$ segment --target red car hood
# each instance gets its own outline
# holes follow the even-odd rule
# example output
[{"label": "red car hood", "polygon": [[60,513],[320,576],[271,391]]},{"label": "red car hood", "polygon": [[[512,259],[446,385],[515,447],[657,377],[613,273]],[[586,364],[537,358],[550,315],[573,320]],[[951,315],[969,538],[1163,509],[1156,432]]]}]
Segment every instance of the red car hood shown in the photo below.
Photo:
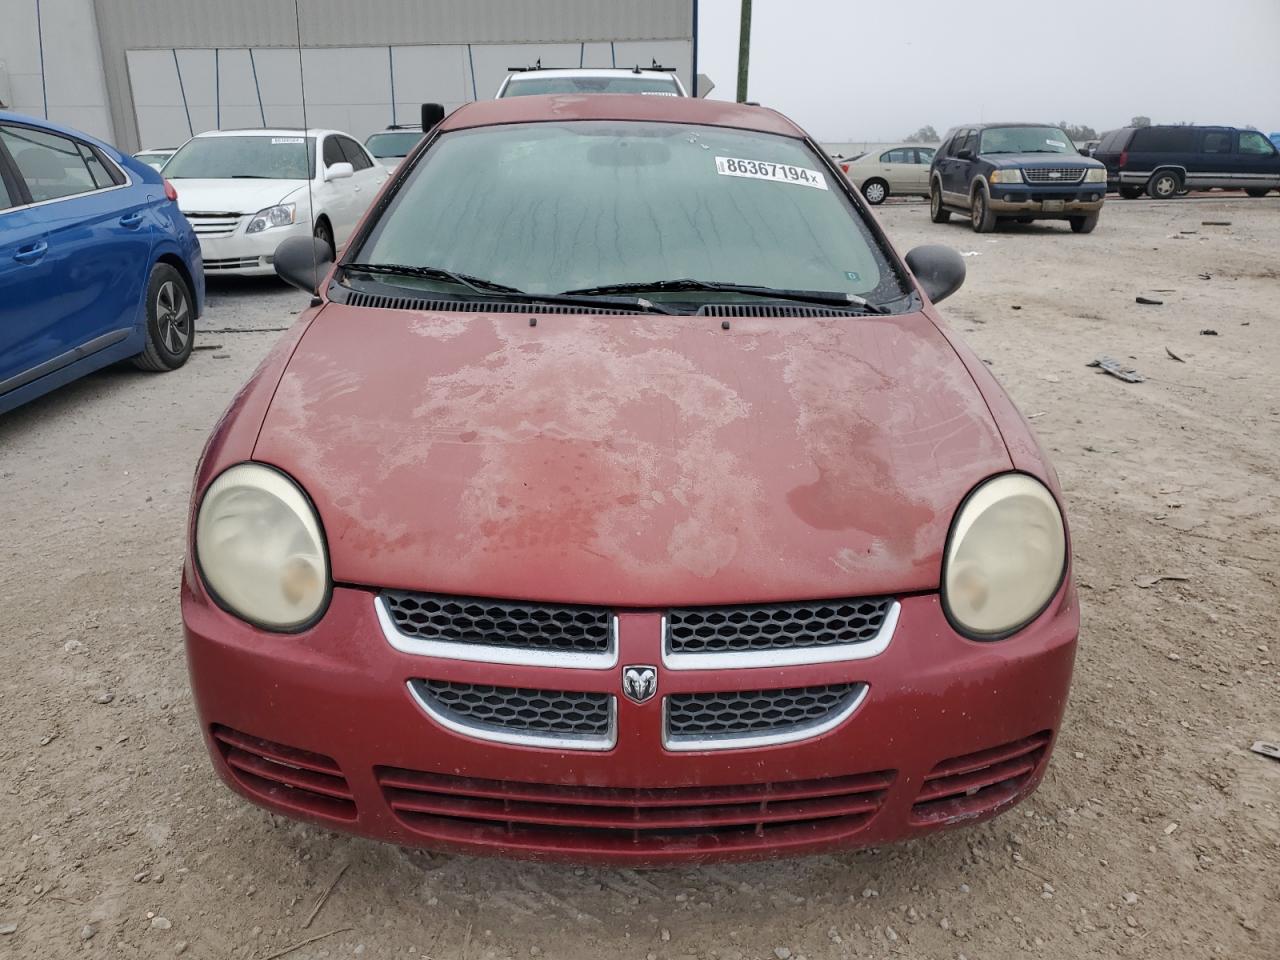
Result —
[{"label": "red car hood", "polygon": [[263,425],[253,457],[286,470],[304,486],[320,511],[337,582],[458,594],[641,607],[867,595],[936,589],[945,536],[956,507],[975,482],[1012,466],[1006,448],[971,377],[939,330],[923,315],[852,319],[738,318],[727,332],[718,319],[683,316],[542,316],[534,327],[526,316],[374,310],[331,304],[316,318],[287,366]]}]

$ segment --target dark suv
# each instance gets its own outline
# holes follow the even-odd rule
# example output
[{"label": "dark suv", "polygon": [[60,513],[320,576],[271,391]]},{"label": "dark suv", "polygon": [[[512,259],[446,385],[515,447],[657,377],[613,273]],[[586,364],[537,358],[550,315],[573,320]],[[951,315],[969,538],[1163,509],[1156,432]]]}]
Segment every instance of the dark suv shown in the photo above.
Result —
[{"label": "dark suv", "polygon": [[1265,196],[1269,190],[1280,188],[1280,152],[1261,132],[1225,126],[1182,126],[1129,127],[1105,133],[1094,155],[1107,166],[1108,188],[1131,200],[1145,192],[1153,198],[1166,199],[1184,190],[1213,188],[1244,189],[1252,197]]},{"label": "dark suv", "polygon": [[949,130],[930,168],[931,217],[936,224],[949,221],[952,211],[969,215],[975,232],[990,232],[1002,218],[1025,223],[1038,219],[1066,219],[1076,233],[1090,233],[1098,222],[1106,191],[1106,168],[1096,160],[1080,155],[1068,136],[1057,126],[1030,124],[995,123],[963,125]]}]

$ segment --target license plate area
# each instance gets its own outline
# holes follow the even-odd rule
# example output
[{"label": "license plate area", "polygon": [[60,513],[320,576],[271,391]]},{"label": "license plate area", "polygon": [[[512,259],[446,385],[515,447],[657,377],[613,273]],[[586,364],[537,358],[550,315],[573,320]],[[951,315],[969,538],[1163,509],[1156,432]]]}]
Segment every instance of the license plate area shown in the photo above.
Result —
[{"label": "license plate area", "polygon": [[1065,202],[1062,200],[1046,200],[1042,202],[1042,210],[1046,212],[1060,212],[1064,210]]}]

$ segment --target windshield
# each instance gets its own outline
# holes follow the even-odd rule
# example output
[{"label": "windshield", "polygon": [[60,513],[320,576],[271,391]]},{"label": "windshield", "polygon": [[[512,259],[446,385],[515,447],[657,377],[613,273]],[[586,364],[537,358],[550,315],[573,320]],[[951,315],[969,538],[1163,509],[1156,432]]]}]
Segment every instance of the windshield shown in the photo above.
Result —
[{"label": "windshield", "polygon": [[[800,140],[734,129],[663,123],[579,121],[496,126],[448,133],[418,163],[351,261],[436,267],[487,279],[532,293],[553,293],[605,285],[686,279],[856,294],[881,303],[906,294],[862,218],[834,183],[829,183],[817,156]],[[700,299],[732,299],[701,292]]]},{"label": "windshield", "polygon": [[1045,126],[1030,126],[1026,127],[1004,127],[990,128],[982,131],[979,150],[979,154],[1005,153],[1010,154],[1040,153],[1073,154],[1077,152],[1071,140],[1060,128]]},{"label": "windshield", "polygon": [[406,156],[424,135],[419,131],[413,131],[401,132],[397,131],[372,134],[365,142],[366,148],[377,158],[400,158]]},{"label": "windshield", "polygon": [[207,179],[262,178],[289,180],[310,180],[314,173],[314,138],[287,135],[201,137],[191,140],[174,154],[164,166],[167,179]]},{"label": "windshield", "polygon": [[503,93],[503,97],[552,94],[647,94],[679,95],[674,79],[622,74],[617,76],[596,77],[580,76],[555,76],[515,77],[508,83]]}]

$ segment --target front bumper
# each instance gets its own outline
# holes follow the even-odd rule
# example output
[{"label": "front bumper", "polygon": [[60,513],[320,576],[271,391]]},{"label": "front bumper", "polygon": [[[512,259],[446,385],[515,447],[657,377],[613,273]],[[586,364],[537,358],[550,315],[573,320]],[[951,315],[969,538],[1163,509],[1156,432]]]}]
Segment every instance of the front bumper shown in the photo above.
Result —
[{"label": "front bumper", "polygon": [[[1045,614],[1014,638],[986,645],[968,641],[952,631],[934,595],[902,597],[896,630],[886,650],[867,659],[810,665],[719,670],[672,670],[663,666],[660,611],[617,611],[618,663],[603,670],[487,663],[405,653],[392,647],[378,622],[373,591],[338,586],[320,623],[298,636],[264,633],[216,608],[188,570],[181,597],[188,661],[200,722],[215,768],[231,789],[272,810],[332,828],[404,845],[525,858],[642,866],[791,855],[885,843],[995,816],[1031,794],[1044,772],[1067,698],[1079,623],[1074,591],[1066,585]],[[616,743],[596,752],[486,742],[446,728],[429,717],[407,687],[412,678],[547,689],[621,692],[621,672],[629,663],[658,665],[657,695],[640,705],[617,696]],[[762,689],[847,682],[867,683],[867,692],[851,716],[829,732],[790,745],[676,753],[664,747],[661,732],[664,694]],[[961,786],[944,802],[926,802],[942,783]],[[804,810],[797,822],[787,824],[785,810]]]},{"label": "front bumper", "polygon": [[1106,183],[1094,183],[1067,188],[1057,187],[1043,188],[1026,184],[989,184],[990,208],[997,215],[1032,215],[1038,218],[1058,218],[1096,213],[1102,209],[1107,191]]},{"label": "front bumper", "polygon": [[274,252],[281,242],[292,237],[311,235],[310,222],[302,221],[286,226],[272,228],[252,234],[245,234],[246,226],[251,217],[241,217],[233,235],[217,237],[200,236],[199,241],[205,275],[261,276],[274,274]]}]

